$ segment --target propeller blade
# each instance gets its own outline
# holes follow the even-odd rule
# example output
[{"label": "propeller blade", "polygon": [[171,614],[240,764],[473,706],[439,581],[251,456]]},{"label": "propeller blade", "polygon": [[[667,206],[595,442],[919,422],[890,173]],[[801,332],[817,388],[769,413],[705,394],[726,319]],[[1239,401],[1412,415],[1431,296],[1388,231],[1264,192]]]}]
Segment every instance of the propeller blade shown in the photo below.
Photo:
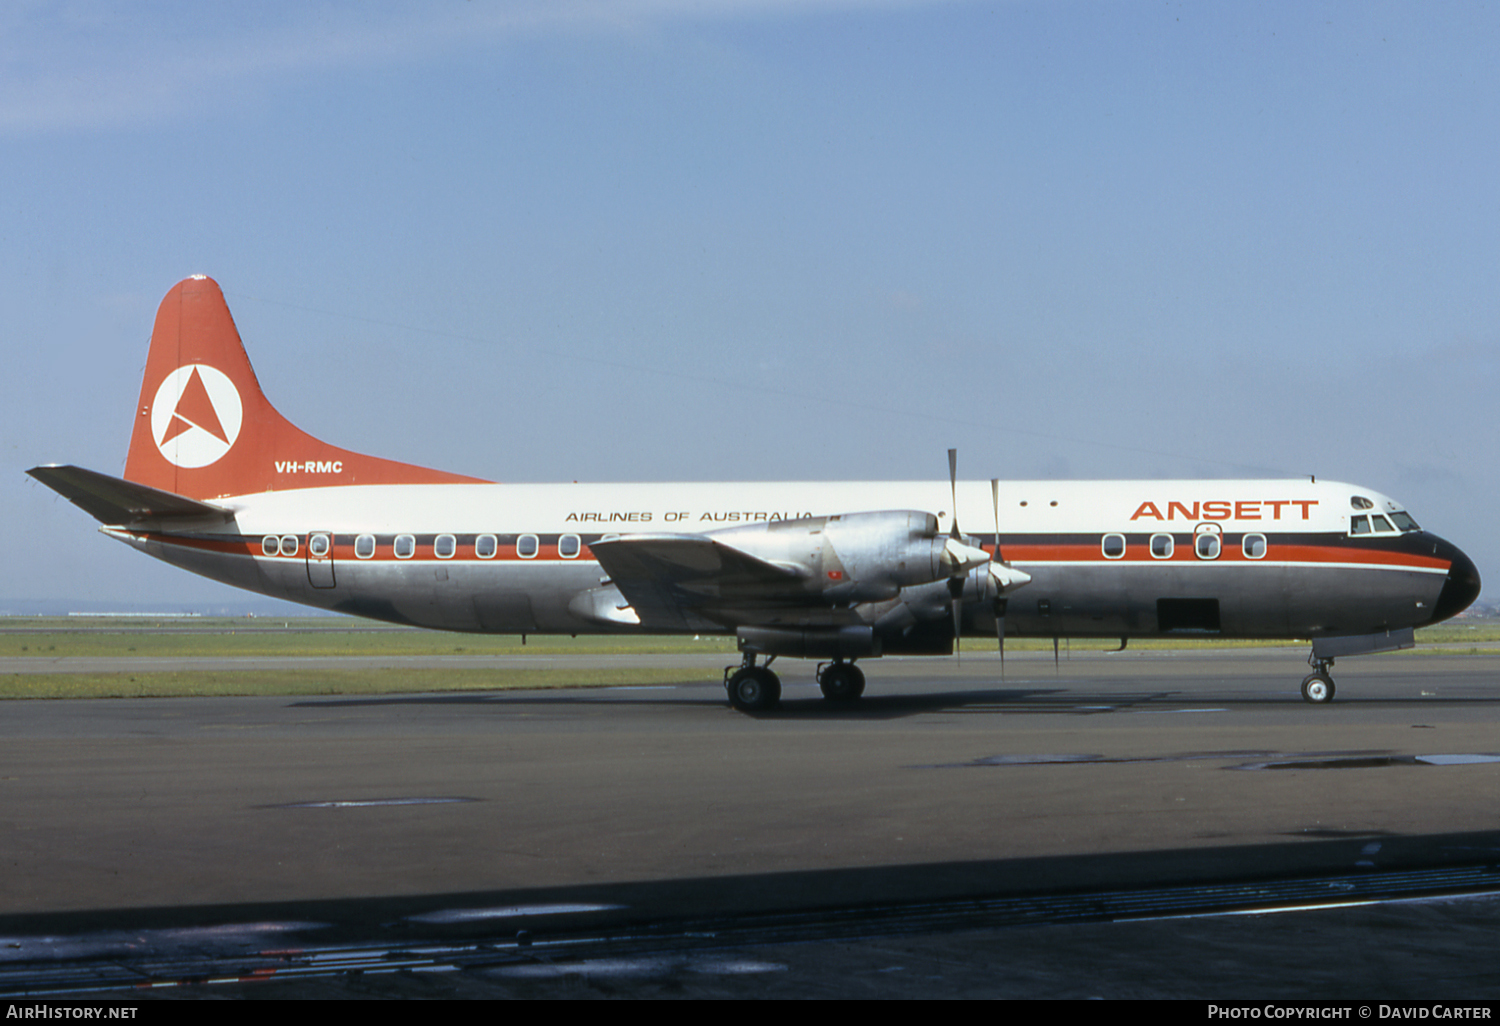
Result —
[{"label": "propeller blade", "polygon": [[961,537],[958,521],[956,494],[956,480],[957,452],[956,448],[949,448],[948,453],[948,459],[950,471],[950,484],[952,492],[952,524],[951,535],[955,540]]},{"label": "propeller blade", "polygon": [[1000,660],[1001,677],[1004,681],[1005,673],[1005,617],[1007,600],[1002,597],[996,599],[996,626],[997,638]]},{"label": "propeller blade", "polygon": [[955,651],[956,660],[961,662],[961,631],[963,578],[952,578],[952,582],[957,584],[957,588],[953,590],[953,598],[952,602]]},{"label": "propeller blade", "polygon": [[953,618],[954,642],[955,655],[961,659],[961,643],[963,592],[966,584],[967,573],[954,576],[950,576],[947,582]]},{"label": "propeller blade", "polygon": [[994,536],[994,548],[989,571],[996,584],[996,596],[994,600],[994,608],[996,621],[997,643],[1000,659],[1000,674],[1003,682],[1005,675],[1005,618],[1008,603],[1005,594],[1007,580],[995,572],[1004,565],[1001,551],[999,517],[999,479],[991,479],[995,531]]},{"label": "propeller blade", "polygon": [[[970,567],[978,564],[973,562],[974,550],[963,544],[958,521],[956,491],[957,449],[949,447],[948,457],[952,503],[952,523],[949,541],[945,547],[943,558],[945,563],[951,559],[954,566],[953,574],[965,574]],[[961,662],[961,641],[963,576],[951,576],[949,582],[953,619],[955,657]]]},{"label": "propeller blade", "polygon": [[999,479],[991,479],[995,530],[993,559],[998,562],[1002,560],[1000,544],[999,511]]}]

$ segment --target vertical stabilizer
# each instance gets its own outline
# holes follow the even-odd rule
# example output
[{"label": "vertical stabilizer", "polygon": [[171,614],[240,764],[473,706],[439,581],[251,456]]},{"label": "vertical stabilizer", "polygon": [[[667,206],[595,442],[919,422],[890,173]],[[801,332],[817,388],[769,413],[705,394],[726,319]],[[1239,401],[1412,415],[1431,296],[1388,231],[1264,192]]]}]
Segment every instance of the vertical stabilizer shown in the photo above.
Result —
[{"label": "vertical stabilizer", "polygon": [[154,327],[124,475],[127,480],[199,500],[263,491],[361,484],[476,483],[478,479],[363,455],[331,446],[301,431],[280,415],[262,393],[222,293],[214,280],[196,275],[177,284],[161,302]]}]

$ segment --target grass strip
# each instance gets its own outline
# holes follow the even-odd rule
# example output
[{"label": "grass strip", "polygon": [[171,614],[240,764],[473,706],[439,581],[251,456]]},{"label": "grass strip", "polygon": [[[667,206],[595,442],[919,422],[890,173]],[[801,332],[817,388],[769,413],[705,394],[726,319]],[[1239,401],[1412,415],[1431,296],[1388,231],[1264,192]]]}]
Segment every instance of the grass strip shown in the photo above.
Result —
[{"label": "grass strip", "polygon": [[689,671],[645,667],[612,669],[486,669],[294,670],[69,674],[12,674],[0,676],[0,699],[140,698],[234,696],[371,695],[402,693],[471,692],[523,689],[589,688],[702,683],[715,677]]}]

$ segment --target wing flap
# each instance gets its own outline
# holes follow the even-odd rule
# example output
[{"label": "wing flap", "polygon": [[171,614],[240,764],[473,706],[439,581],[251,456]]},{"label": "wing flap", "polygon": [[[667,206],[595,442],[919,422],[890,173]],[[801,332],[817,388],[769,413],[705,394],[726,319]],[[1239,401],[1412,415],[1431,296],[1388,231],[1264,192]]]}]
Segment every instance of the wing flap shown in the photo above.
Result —
[{"label": "wing flap", "polygon": [[643,621],[689,627],[685,613],[692,611],[709,614],[715,609],[750,606],[776,606],[808,601],[800,570],[756,557],[705,535],[654,534],[622,536],[592,543],[589,547],[612,581]]},{"label": "wing flap", "polygon": [[106,525],[124,525],[157,520],[197,518],[208,518],[222,522],[232,518],[234,513],[221,507],[75,466],[51,465],[31,468],[27,473]]}]

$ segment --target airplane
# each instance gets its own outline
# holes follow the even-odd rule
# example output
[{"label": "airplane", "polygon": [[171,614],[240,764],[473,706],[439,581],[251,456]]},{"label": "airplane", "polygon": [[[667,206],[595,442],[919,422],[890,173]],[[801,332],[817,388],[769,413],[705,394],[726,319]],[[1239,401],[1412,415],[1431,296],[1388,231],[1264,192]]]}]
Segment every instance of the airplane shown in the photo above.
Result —
[{"label": "airplane", "polygon": [[950,655],[963,635],[1014,637],[1171,638],[1308,639],[1313,644],[1301,693],[1310,704],[1332,701],[1334,658],[1412,647],[1415,628],[1446,620],[1468,607],[1481,591],[1478,569],[1455,545],[1421,528],[1399,503],[1369,488],[1312,480],[959,481],[951,449],[948,481],[875,483],[504,484],[355,453],[324,443],[293,426],[265,399],[218,283],[197,274],[171,288],[156,316],[123,478],[68,465],[37,466],[27,472],[100,521],[100,531],[162,561],[244,589],[345,614],[440,630],[515,634],[680,633],[734,635],[742,662],[725,668],[724,683],[732,707],[756,713],[776,707],[782,686],[769,664],[780,656],[818,660],[815,677],[828,701],[860,698],[866,681],[855,661],[890,654]]}]

